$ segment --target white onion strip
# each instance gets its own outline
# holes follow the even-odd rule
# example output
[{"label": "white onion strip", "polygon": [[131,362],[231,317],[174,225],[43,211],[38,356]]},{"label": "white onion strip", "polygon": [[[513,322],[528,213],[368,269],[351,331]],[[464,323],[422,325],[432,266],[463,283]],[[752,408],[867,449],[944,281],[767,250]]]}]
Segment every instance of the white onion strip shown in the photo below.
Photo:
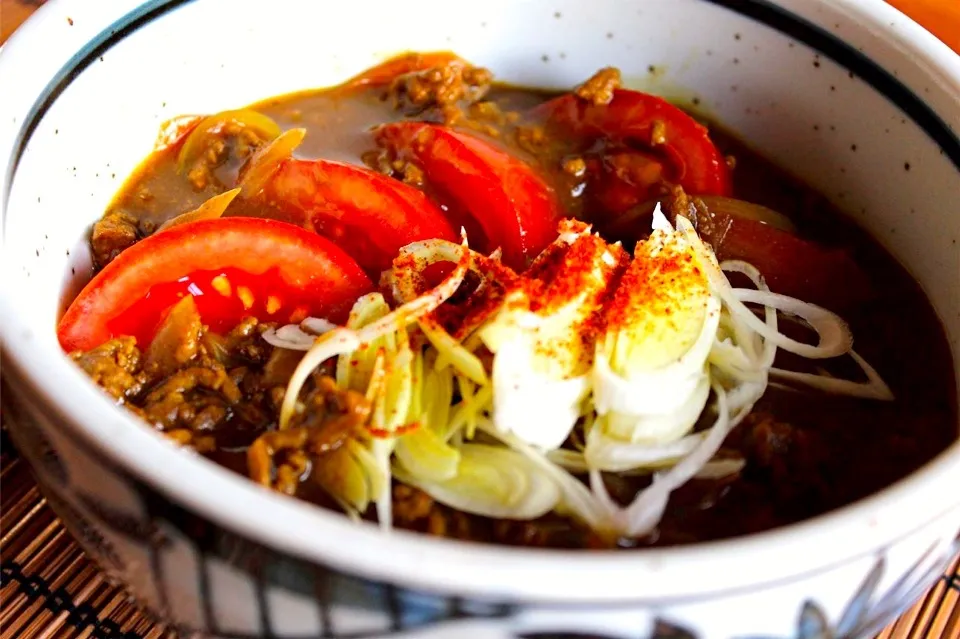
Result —
[{"label": "white onion strip", "polygon": [[[819,343],[814,346],[789,338],[778,332],[771,332],[767,326],[746,307],[751,321],[747,323],[765,338],[787,351],[812,359],[820,359],[834,357],[847,353],[853,345],[852,334],[845,321],[835,314],[821,307],[787,296],[771,292],[737,288],[731,290],[739,301],[745,303],[754,303],[802,318],[819,335]],[[752,324],[763,327],[758,331]]]},{"label": "white onion strip", "polygon": [[[747,289],[733,289],[720,269],[712,253],[702,242],[691,223],[685,217],[677,216],[677,226],[685,234],[698,255],[700,264],[704,269],[716,292],[721,297],[732,316],[773,344],[790,352],[812,359],[828,358],[846,353],[852,345],[852,337],[846,323],[833,313],[812,304],[777,294]],[[810,323],[820,336],[820,343],[815,346],[796,341],[771,328],[744,305],[744,301],[759,303],[800,316]]]},{"label": "white onion strip", "polygon": [[290,350],[299,350],[304,351],[309,350],[319,336],[336,329],[338,325],[321,318],[307,317],[299,325],[295,324],[286,325],[276,329],[269,329],[262,334],[263,339],[273,346]]},{"label": "white onion strip", "polygon": [[631,536],[642,536],[653,530],[661,519],[671,493],[696,475],[714,456],[721,446],[727,435],[746,415],[751,407],[745,407],[735,417],[731,416],[727,400],[727,393],[721,386],[715,384],[713,388],[716,395],[718,416],[716,421],[698,447],[669,470],[655,475],[652,484],[641,492],[625,510],[625,532]]},{"label": "white onion strip", "polygon": [[548,474],[559,486],[562,492],[564,505],[579,519],[598,532],[611,532],[611,513],[582,482],[555,463],[549,460],[544,453],[530,446],[514,435],[497,430],[493,423],[488,420],[483,420],[477,425],[481,430],[494,437],[526,456]]},{"label": "white onion strip", "polygon": [[791,371],[775,368],[770,369],[770,376],[794,382],[828,393],[884,401],[891,401],[895,398],[891,390],[872,366],[852,349],[849,354],[860,367],[868,378],[868,382],[858,382],[821,375]]},{"label": "white onion strip", "polygon": [[[690,435],[671,442],[660,444],[630,443],[619,441],[603,434],[600,429],[595,429],[587,436],[586,451],[580,456],[582,460],[582,470],[593,468],[609,472],[629,472],[637,469],[661,466],[674,462],[693,451],[704,438],[699,434]],[[576,469],[557,460],[562,465],[571,470]],[[566,457],[563,461],[573,462],[572,458]]]},{"label": "white onion strip", "polygon": [[[757,268],[748,262],[737,260],[726,260],[720,264],[721,270],[731,272],[739,273],[749,278],[758,291],[766,292],[770,291],[765,279]],[[775,359],[777,344],[768,340],[763,340],[761,352],[760,364],[762,368],[770,368],[773,364]],[[764,320],[771,331],[778,332],[778,317],[777,310],[769,306],[764,306]],[[758,336],[761,340],[763,336]]]}]

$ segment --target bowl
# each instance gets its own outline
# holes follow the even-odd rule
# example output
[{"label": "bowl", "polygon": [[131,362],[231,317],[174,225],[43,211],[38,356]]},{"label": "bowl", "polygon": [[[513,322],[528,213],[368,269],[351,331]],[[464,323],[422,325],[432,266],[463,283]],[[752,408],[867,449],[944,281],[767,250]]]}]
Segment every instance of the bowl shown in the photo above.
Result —
[{"label": "bowl", "polygon": [[877,495],[816,519],[757,535],[687,547],[615,553],[572,553],[475,545],[380,530],[272,493],[175,447],[110,402],[62,355],[53,330],[65,297],[82,284],[91,262],[85,235],[125,178],[151,149],[161,122],[178,114],[212,112],[299,89],[334,84],[400,51],[452,49],[510,82],[556,88],[571,86],[603,65],[619,66],[632,86],[695,104],[761,152],[817,188],[874,235],[917,277],[945,324],[955,362],[960,360],[960,216],[955,209],[960,183],[960,57],[880,0],[612,0],[488,1],[467,6],[428,0],[399,3],[359,0],[335,6],[308,1],[153,0],[143,3],[54,0],[42,8],[5,46],[1,59],[0,148],[4,240],[2,312],[4,418],[50,504],[88,553],[151,613],[183,632],[226,637],[544,637],[562,633],[609,637],[781,637],[864,636],[881,628],[928,588],[960,546],[960,443],[955,443],[921,470]]}]

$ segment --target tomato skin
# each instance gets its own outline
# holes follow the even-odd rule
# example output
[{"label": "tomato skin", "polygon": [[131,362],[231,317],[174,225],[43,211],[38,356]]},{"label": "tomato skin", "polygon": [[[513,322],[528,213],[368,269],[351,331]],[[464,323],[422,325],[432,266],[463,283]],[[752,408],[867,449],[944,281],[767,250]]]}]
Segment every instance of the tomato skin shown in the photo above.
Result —
[{"label": "tomato skin", "polygon": [[503,251],[503,262],[516,270],[523,270],[557,235],[557,224],[562,215],[561,206],[554,190],[536,174],[533,168],[514,156],[475,136],[440,125],[409,121],[381,125],[377,133],[378,142],[400,154],[411,154],[424,172],[429,186],[456,211],[469,215],[482,231],[484,246],[472,241],[472,247],[488,252],[500,247]]},{"label": "tomato skin", "polygon": [[763,223],[719,214],[713,214],[713,228],[720,229],[715,236],[703,233],[702,237],[712,245],[719,260],[735,259],[746,261],[758,269],[773,291],[832,309],[836,309],[865,300],[872,293],[869,278],[847,250],[826,247]]},{"label": "tomato skin", "polygon": [[[656,154],[664,165],[663,174],[692,195],[731,195],[732,187],[729,169],[723,156],[711,141],[707,129],[681,110],[661,98],[636,91],[617,88],[609,104],[597,105],[569,94],[556,98],[536,107],[533,114],[562,135],[574,136],[586,143],[600,139],[632,149],[643,148],[642,154]],[[632,202],[625,202],[610,214],[619,214],[631,205],[649,198],[658,181],[652,177],[649,183],[630,183],[622,186],[637,193]],[[611,176],[607,176],[600,191],[610,188]],[[659,144],[651,144],[655,134],[663,139]]]},{"label": "tomato skin", "polygon": [[[118,335],[133,334],[143,346],[151,340],[164,311],[188,293],[197,297],[201,317],[219,327],[237,323],[243,316],[254,315],[260,319],[287,322],[304,313],[337,321],[344,319],[355,299],[374,288],[356,262],[329,240],[291,224],[267,219],[233,217],[186,223],[149,237],[126,250],[99,272],[73,301],[58,324],[58,338],[64,351],[89,350]],[[217,275],[225,275],[236,299],[217,293],[210,283]],[[241,286],[248,288],[254,302],[245,308]],[[276,296],[274,302],[264,299],[264,294]],[[266,311],[278,303],[274,313]],[[203,295],[196,295],[197,286]]]},{"label": "tomato skin", "polygon": [[368,169],[335,161],[286,159],[264,188],[263,194],[272,206],[287,213],[292,221],[301,223],[336,242],[369,273],[375,276],[388,268],[402,247],[412,242],[428,239],[457,240],[457,236],[441,210],[416,188]]},{"label": "tomato skin", "polygon": [[450,52],[432,52],[428,53],[407,53],[389,59],[355,76],[341,85],[341,89],[350,89],[367,86],[380,86],[388,84],[401,75],[446,65],[455,62],[466,64],[461,58]]}]

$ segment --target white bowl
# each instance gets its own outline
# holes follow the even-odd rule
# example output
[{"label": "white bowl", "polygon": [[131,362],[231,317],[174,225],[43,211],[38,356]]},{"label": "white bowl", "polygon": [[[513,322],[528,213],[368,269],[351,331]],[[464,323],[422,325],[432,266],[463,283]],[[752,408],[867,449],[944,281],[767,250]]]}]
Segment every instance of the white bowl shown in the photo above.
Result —
[{"label": "white bowl", "polygon": [[955,444],[917,473],[867,500],[805,523],[750,537],[683,548],[615,553],[567,553],[470,545],[351,524],[345,518],[272,493],[175,447],[109,402],[61,352],[53,331],[63,295],[91,263],[85,235],[124,179],[151,148],[161,121],[178,114],[212,112],[301,88],[333,84],[401,50],[452,49],[513,83],[567,88],[603,65],[619,65],[634,86],[673,97],[692,98],[745,140],[829,196],[893,252],[920,281],[946,325],[955,362],[960,360],[960,57],[880,0],[592,0],[449,2],[355,0],[343,3],[155,0],[148,2],[53,0],[8,42],[0,60],[0,153],[4,234],[2,316],[5,417],[51,504],[90,553],[149,609],[182,629],[232,637],[383,636],[514,636],[525,633],[579,632],[615,637],[686,637],[862,635],[880,628],[930,585],[956,550],[960,519],[960,444]]}]

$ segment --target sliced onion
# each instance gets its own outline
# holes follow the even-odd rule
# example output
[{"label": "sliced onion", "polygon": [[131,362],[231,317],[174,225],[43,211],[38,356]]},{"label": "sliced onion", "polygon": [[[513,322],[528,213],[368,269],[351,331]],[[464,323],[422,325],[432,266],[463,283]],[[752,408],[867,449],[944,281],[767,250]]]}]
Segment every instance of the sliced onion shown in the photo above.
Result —
[{"label": "sliced onion", "polygon": [[[370,387],[373,381],[373,372],[378,365],[377,360],[391,356],[396,347],[396,341],[392,334],[385,334],[380,338],[371,341],[364,349],[339,358],[336,365],[335,378],[339,387],[361,392],[367,392],[369,401],[373,402],[378,396],[375,392],[372,396]],[[345,328],[357,331],[388,314],[390,309],[382,294],[375,292],[360,296],[352,307]],[[386,384],[385,371],[381,371],[379,383]],[[378,352],[383,348],[383,353]],[[377,393],[383,392],[377,389]]]},{"label": "sliced onion", "polygon": [[857,382],[821,375],[797,372],[774,368],[769,369],[771,376],[801,384],[832,394],[884,401],[892,401],[894,397],[893,393],[874,368],[859,355],[852,350],[848,353],[860,367],[868,378],[868,382]]},{"label": "sliced onion", "polygon": [[[757,332],[779,347],[790,352],[812,359],[829,358],[848,353],[853,343],[852,334],[847,324],[837,315],[821,307],[783,295],[771,292],[737,288],[732,290],[740,302],[755,303],[803,318],[819,336],[819,343],[813,346],[791,339],[778,332],[772,333],[769,328],[751,313],[750,314],[757,326],[763,326]],[[740,310],[731,309],[732,313]]]},{"label": "sliced onion", "polygon": [[[720,264],[721,271],[739,273],[749,278],[757,290],[764,292],[770,291],[765,279],[757,268],[747,262],[739,260],[726,260]],[[762,343],[759,363],[762,368],[768,368],[773,365],[775,359],[777,346],[773,341],[765,340],[758,334],[757,339]],[[778,314],[775,308],[764,306],[764,319],[768,327],[772,331],[778,332]]]},{"label": "sliced onion", "polygon": [[[764,291],[732,288],[717,264],[713,255],[700,239],[690,222],[685,218],[678,216],[677,225],[685,234],[697,252],[701,264],[711,281],[717,294],[721,297],[731,315],[771,343],[790,352],[813,359],[833,357],[847,352],[852,345],[852,336],[846,323],[839,317],[823,308],[785,296]],[[752,312],[743,302],[753,302],[768,305],[774,308],[800,316],[818,332],[821,341],[815,346],[796,341],[774,330]]]},{"label": "sliced onion", "polygon": [[195,209],[177,216],[164,222],[154,233],[159,233],[179,225],[191,222],[210,219],[215,219],[221,217],[235,198],[240,192],[241,188],[236,188],[212,197],[203,202],[200,206]]},{"label": "sliced onion", "polygon": [[523,455],[506,447],[467,443],[460,447],[461,459],[455,476],[445,481],[429,481],[400,471],[396,475],[403,481],[419,488],[439,502],[462,511],[482,516],[500,519],[529,520],[537,518],[553,510],[560,500],[561,494],[559,487],[543,470]]},{"label": "sliced onion", "polygon": [[178,154],[177,162],[179,171],[185,170],[204,150],[204,140],[207,136],[215,135],[221,131],[224,125],[231,122],[256,132],[262,137],[268,140],[272,140],[280,134],[280,128],[271,118],[252,109],[240,109],[225,111],[206,117],[195,126],[184,142]]},{"label": "sliced onion", "polygon": [[294,324],[281,327],[277,329],[269,329],[262,334],[263,339],[268,343],[275,347],[301,351],[305,351],[309,350],[316,340],[317,335],[305,332],[297,325]]},{"label": "sliced onion", "polygon": [[449,439],[458,433],[462,429],[466,429],[468,438],[473,438],[473,432],[480,420],[492,407],[493,389],[490,385],[483,386],[474,391],[472,382],[463,377],[457,375],[462,401],[457,404],[447,427],[446,438]]},{"label": "sliced onion", "polygon": [[738,379],[759,381],[767,376],[766,369],[743,348],[727,339],[718,339],[713,345],[708,362],[717,369],[727,375]]},{"label": "sliced onion", "polygon": [[[466,248],[466,239],[464,233],[464,243],[459,245],[450,241],[438,239],[431,239],[414,242],[402,247],[394,260],[392,268],[386,272],[387,280],[391,287],[393,296],[398,302],[405,303],[411,302],[420,296],[417,290],[422,270],[433,264],[444,262],[457,264],[463,261],[466,253],[468,268],[472,266],[474,254]],[[417,265],[416,269],[410,268],[410,261]]]},{"label": "sliced onion", "polygon": [[309,317],[300,322],[301,328],[314,334],[315,335],[321,335],[334,329],[337,328],[338,325],[323,318]]},{"label": "sliced onion", "polygon": [[595,531],[601,534],[615,532],[616,528],[611,519],[611,512],[582,482],[559,466],[549,460],[543,452],[532,447],[513,434],[499,432],[490,421],[483,421],[478,425],[484,432],[495,437],[523,455],[539,467],[556,482],[562,494],[562,505],[564,510],[586,524]]},{"label": "sliced onion", "polygon": [[702,435],[691,435],[668,443],[656,444],[644,444],[625,442],[610,437],[602,433],[602,429],[598,426],[587,435],[586,447],[582,456],[586,467],[609,472],[624,472],[642,468],[659,467],[673,463],[696,448],[703,439]]},{"label": "sliced onion", "polygon": [[371,499],[370,492],[370,483],[366,470],[352,453],[348,447],[343,447],[324,456],[323,463],[314,465],[313,477],[330,496],[335,499],[348,515],[355,519],[359,519],[359,514],[367,509]]},{"label": "sliced onion", "polygon": [[295,370],[288,383],[280,413],[279,428],[284,430],[289,424],[290,419],[293,415],[300,391],[307,379],[316,368],[328,359],[352,352],[358,349],[363,343],[357,332],[344,328],[338,328],[319,337],[307,352]]},{"label": "sliced onion", "polygon": [[726,391],[718,385],[714,385],[717,401],[718,418],[703,439],[694,450],[669,470],[655,475],[652,484],[641,492],[625,510],[624,515],[626,528],[625,532],[631,536],[642,536],[653,530],[661,519],[671,493],[697,474],[706,463],[716,454],[733,425],[727,403]]},{"label": "sliced onion", "polygon": [[398,461],[409,475],[419,480],[431,482],[443,482],[451,479],[456,475],[460,461],[461,455],[458,449],[448,444],[430,427],[423,426],[400,437],[397,441],[395,452]]},{"label": "sliced onion", "polygon": [[546,456],[549,461],[556,464],[565,470],[577,473],[584,473],[588,472],[590,468],[585,459],[583,452],[562,448],[546,451]]},{"label": "sliced onion", "polygon": [[[410,301],[405,303],[379,320],[363,328],[360,332],[363,339],[372,339],[415,321],[433,311],[454,294],[462,283],[472,261],[465,234],[464,233],[461,246],[440,240],[431,240],[413,243],[403,248],[401,252],[407,251],[417,259],[428,259],[435,256],[438,250],[454,250],[449,247],[456,247],[457,251],[450,255],[456,255],[456,266],[439,285]],[[438,244],[444,246],[438,249]]]},{"label": "sliced onion", "polygon": [[534,369],[533,354],[521,338],[509,340],[502,344],[494,360],[492,379],[493,387],[494,423],[500,431],[514,433],[528,443],[548,450],[557,448],[564,442],[580,416],[580,404],[589,389],[589,377],[583,376],[567,379],[555,379],[539,373]]},{"label": "sliced onion", "polygon": [[788,217],[776,211],[761,205],[737,199],[720,196],[696,196],[697,199],[704,203],[710,213],[717,213],[737,218],[759,222],[789,233],[796,233],[796,227]]},{"label": "sliced onion", "polygon": [[480,385],[489,384],[489,379],[482,363],[476,355],[465,348],[463,344],[448,333],[437,323],[428,319],[424,319],[419,322],[420,328],[439,354],[438,363],[441,358],[469,379]]},{"label": "sliced onion", "polygon": [[729,459],[714,459],[707,463],[696,473],[695,478],[703,480],[720,479],[739,473],[746,466],[746,461],[742,458],[731,458]]},{"label": "sliced onion", "polygon": [[704,364],[714,340],[719,319],[719,304],[711,298],[703,328],[697,341],[678,361],[659,369],[644,371],[633,371],[627,379],[613,371],[603,348],[599,343],[594,357],[593,378],[594,399],[597,411],[601,415],[611,412],[618,412],[634,415],[667,415],[681,408],[698,387],[704,374]]},{"label": "sliced onion", "polygon": [[296,128],[284,132],[277,137],[273,141],[256,152],[241,170],[239,184],[243,197],[249,198],[260,192],[280,167],[281,162],[292,156],[293,151],[301,144],[307,132],[305,128]]},{"label": "sliced onion", "polygon": [[273,346],[294,350],[306,351],[312,346],[318,336],[335,329],[338,325],[321,318],[308,317],[299,324],[286,325],[276,329],[269,329],[262,334],[263,339]]},{"label": "sliced onion", "polygon": [[391,531],[393,522],[392,509],[392,473],[390,460],[393,454],[394,444],[393,440],[374,439],[370,444],[373,456],[377,463],[377,472],[379,479],[383,482],[383,486],[376,494],[375,505],[380,528],[385,532]]}]

